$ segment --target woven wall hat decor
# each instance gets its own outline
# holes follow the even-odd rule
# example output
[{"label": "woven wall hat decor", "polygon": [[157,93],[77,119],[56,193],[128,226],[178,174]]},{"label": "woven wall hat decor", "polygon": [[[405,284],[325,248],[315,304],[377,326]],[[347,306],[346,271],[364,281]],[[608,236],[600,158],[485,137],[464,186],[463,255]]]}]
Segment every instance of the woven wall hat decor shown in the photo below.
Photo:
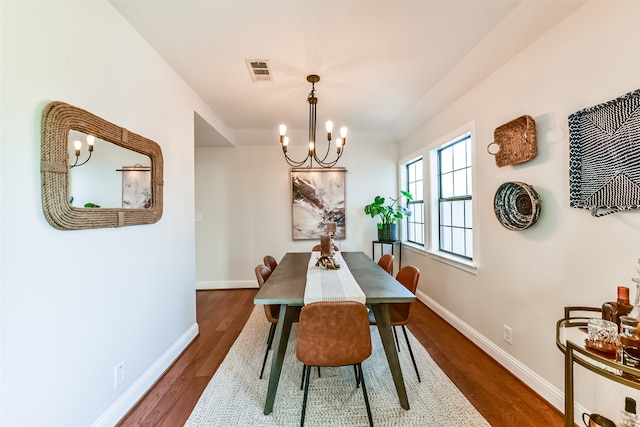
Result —
[{"label": "woven wall hat decor", "polygon": [[494,202],[494,213],[499,222],[506,228],[510,230],[517,231],[525,230],[537,222],[541,209],[541,201],[539,196],[532,186],[522,182],[513,181],[515,182],[506,182],[501,185],[495,193]]},{"label": "woven wall hat decor", "polygon": [[536,157],[537,153],[536,131],[535,120],[530,116],[524,115],[513,120],[498,127],[494,131],[494,141],[488,145],[487,150],[490,154],[495,156],[496,165],[499,167],[524,163]]},{"label": "woven wall hat decor", "polygon": [[640,205],[640,90],[636,90],[613,100],[575,112],[569,116],[570,168],[570,207],[589,209],[592,215],[598,217],[606,215],[622,210],[637,209]]}]

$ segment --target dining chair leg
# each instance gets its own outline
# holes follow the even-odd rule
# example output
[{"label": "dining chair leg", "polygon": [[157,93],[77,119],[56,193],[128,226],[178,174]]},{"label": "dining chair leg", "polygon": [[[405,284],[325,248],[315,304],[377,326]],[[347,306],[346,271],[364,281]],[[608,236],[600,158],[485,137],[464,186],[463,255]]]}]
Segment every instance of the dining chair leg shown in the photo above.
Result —
[{"label": "dining chair leg", "polygon": [[303,365],[303,368],[301,380],[300,390],[303,390],[305,378],[307,367],[306,365]]},{"label": "dining chair leg", "polygon": [[271,322],[267,343],[267,348],[264,355],[262,367],[260,375],[260,377],[258,378],[262,379],[263,377],[264,372],[268,355],[272,345],[275,333],[276,328],[276,324],[272,323]]},{"label": "dining chair leg", "polygon": [[306,373],[304,393],[302,410],[300,426],[303,427],[304,425],[306,410],[307,400],[309,388],[310,376],[311,367],[306,367],[306,364],[304,370]]},{"label": "dining chair leg", "polygon": [[400,352],[400,347],[397,335],[396,327],[394,326],[392,326],[393,334],[394,334],[395,342],[397,347],[397,351]]},{"label": "dining chair leg", "polygon": [[418,370],[417,366],[408,337],[405,326],[403,324],[402,328],[405,338],[410,355],[419,382],[421,382],[421,379]]},{"label": "dining chair leg", "polygon": [[[302,390],[304,385],[304,379],[306,370],[310,368],[305,365],[303,367],[302,378],[301,383],[300,390]],[[318,372],[318,376],[320,379],[321,375],[320,366],[317,367]]]},{"label": "dining chair leg", "polygon": [[356,365],[353,365],[354,369],[355,376],[356,380],[356,387],[359,388],[360,380],[359,374]]},{"label": "dining chair leg", "polygon": [[[362,369],[361,363],[357,363],[357,369],[356,369],[359,375],[360,381],[362,385],[363,394],[365,402],[369,424],[372,427],[373,427],[373,423],[370,405],[367,392],[363,374]],[[356,367],[356,365],[353,366]]]}]

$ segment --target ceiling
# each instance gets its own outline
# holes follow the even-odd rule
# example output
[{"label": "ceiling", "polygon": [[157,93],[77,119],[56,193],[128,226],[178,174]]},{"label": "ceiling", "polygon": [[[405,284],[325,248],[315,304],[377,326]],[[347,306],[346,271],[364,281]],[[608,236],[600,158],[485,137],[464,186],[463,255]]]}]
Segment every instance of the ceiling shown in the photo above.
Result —
[{"label": "ceiling", "polygon": [[[145,0],[109,0],[116,9],[190,86],[222,122],[206,131],[208,122],[196,114],[196,146],[259,145],[278,142],[278,125],[285,122],[290,129],[308,130],[308,95],[312,87],[306,80],[307,75],[317,73],[318,123],[332,119],[336,126],[348,126],[350,142],[358,141],[358,133],[382,133],[391,141],[400,141],[583,4],[585,0],[497,0],[329,1],[307,0],[291,1]],[[271,71],[271,81],[254,82],[245,60],[267,60]]]}]

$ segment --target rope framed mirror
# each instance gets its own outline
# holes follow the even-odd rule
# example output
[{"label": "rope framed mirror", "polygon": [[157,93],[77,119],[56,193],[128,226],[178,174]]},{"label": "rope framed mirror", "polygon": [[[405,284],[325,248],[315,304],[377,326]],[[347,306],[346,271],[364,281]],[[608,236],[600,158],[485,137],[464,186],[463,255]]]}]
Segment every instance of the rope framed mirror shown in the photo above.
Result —
[{"label": "rope framed mirror", "polygon": [[[155,142],[105,120],[87,111],[60,101],[50,102],[44,109],[42,116],[41,165],[42,204],[45,217],[52,227],[62,230],[73,230],[116,227],[156,223],[161,218],[163,209],[163,158],[160,146]],[[70,191],[70,170],[77,165],[69,163],[69,138],[72,131],[79,132],[149,157],[150,165],[149,201],[140,209],[113,207],[77,207],[72,205]],[[76,147],[76,164],[79,151]]]}]

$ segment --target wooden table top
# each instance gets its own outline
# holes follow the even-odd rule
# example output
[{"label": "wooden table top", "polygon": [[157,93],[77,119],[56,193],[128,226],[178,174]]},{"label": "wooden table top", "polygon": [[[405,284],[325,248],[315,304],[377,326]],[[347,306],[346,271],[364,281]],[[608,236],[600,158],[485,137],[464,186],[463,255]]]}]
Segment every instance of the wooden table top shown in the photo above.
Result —
[{"label": "wooden table top", "polygon": [[[307,268],[311,255],[309,251],[299,253],[286,253],[265,284],[256,295],[254,299],[254,304],[284,304],[302,307],[306,282]],[[372,259],[363,252],[340,252],[353,276],[365,294],[367,304],[414,302],[417,298],[394,278],[377,265]]]}]

